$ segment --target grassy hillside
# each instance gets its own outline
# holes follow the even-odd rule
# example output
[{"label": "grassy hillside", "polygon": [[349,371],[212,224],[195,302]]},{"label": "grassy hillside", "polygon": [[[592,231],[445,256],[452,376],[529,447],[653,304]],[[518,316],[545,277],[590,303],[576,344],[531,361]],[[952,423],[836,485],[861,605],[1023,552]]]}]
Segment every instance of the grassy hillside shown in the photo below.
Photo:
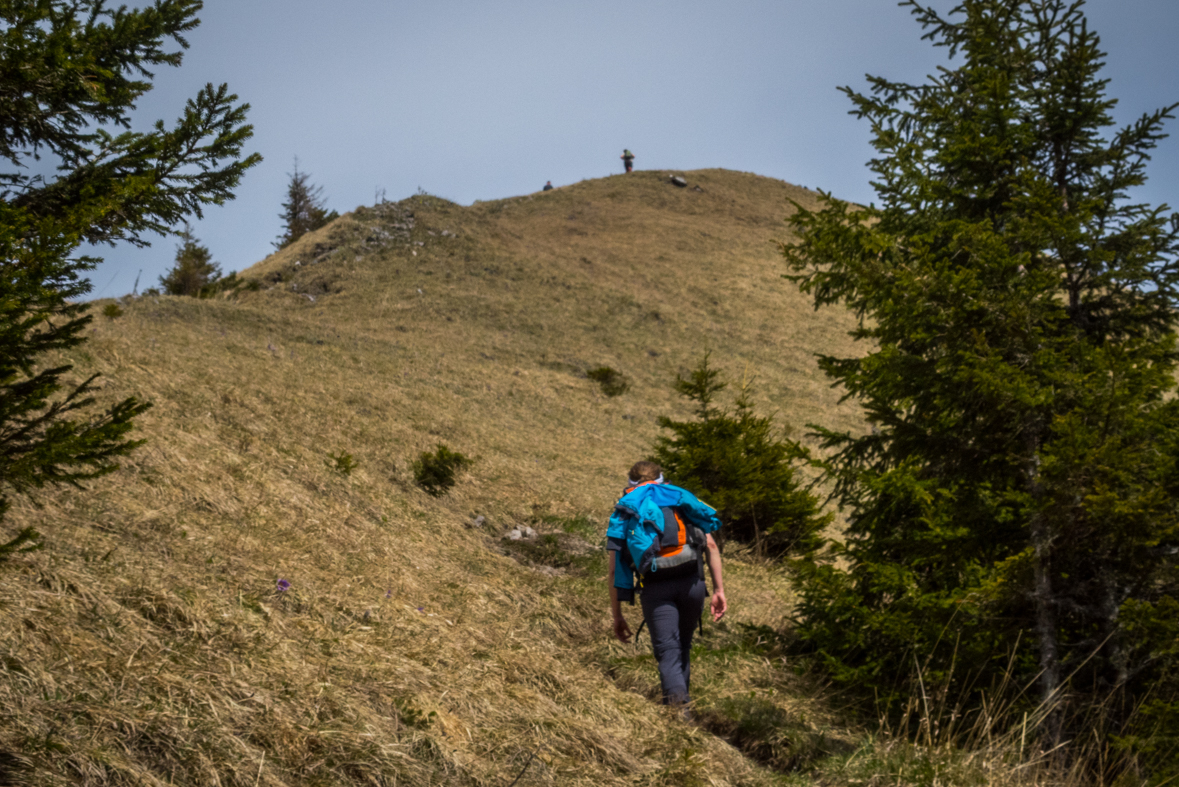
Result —
[{"label": "grassy hillside", "polygon": [[[720,625],[707,625],[696,658],[697,723],[686,724],[652,702],[658,684],[645,637],[638,648],[610,641],[600,540],[626,468],[651,446],[658,415],[687,415],[670,384],[708,349],[721,370],[756,378],[757,404],[801,430],[807,420],[856,430],[858,419],[813,367],[813,352],[850,352],[847,315],[813,309],[781,275],[774,239],[784,239],[788,200],[811,201],[811,192],[758,176],[708,169],[685,174],[693,188],[675,188],[657,171],[616,176],[537,194],[463,207],[426,195],[353,212],[243,272],[261,288],[217,301],[148,296],[126,303],[124,317],[96,319],[89,341],[70,357],[80,375],[101,371],[111,400],[134,393],[155,402],[138,431],[149,442],[116,473],[89,486],[18,505],[4,527],[36,526],[47,548],[0,565],[0,784],[253,785],[510,784],[574,785],[724,785],[850,781],[857,747],[883,748],[839,724],[809,682],[794,675],[776,643],[792,604],[788,577],[735,553],[726,557],[732,615]],[[476,458],[450,495],[432,499],[413,484],[410,462],[438,442]],[[608,398],[584,372],[609,365],[631,381],[626,394]],[[511,543],[502,536],[518,524],[541,531],[535,539]],[[341,451],[359,463],[350,475],[332,469]]]}]

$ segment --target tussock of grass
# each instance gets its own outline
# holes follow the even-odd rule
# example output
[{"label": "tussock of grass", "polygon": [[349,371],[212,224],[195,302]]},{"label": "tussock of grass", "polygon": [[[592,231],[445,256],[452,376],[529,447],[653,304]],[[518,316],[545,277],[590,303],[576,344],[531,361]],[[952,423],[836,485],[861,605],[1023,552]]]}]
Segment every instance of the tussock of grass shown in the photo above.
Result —
[{"label": "tussock of grass", "polygon": [[624,375],[611,367],[603,366],[588,370],[586,374],[588,378],[598,383],[606,396],[619,396],[628,390],[629,384]]},{"label": "tussock of grass", "polygon": [[[789,197],[809,201],[811,194],[777,181],[715,169],[689,174],[705,191],[675,189],[658,173],[637,173],[465,208],[426,195],[349,214],[242,273],[261,287],[210,300],[145,296],[126,303],[120,319],[95,321],[88,343],[66,357],[81,375],[100,371],[111,400],[134,393],[156,404],[138,423],[149,444],[90,489],[17,504],[6,528],[37,527],[48,547],[0,565],[0,767],[28,785],[507,785],[529,763],[519,784],[754,785],[780,782],[782,769],[822,770],[852,740],[763,632],[783,630],[792,599],[782,573],[733,554],[728,567],[731,620],[704,630],[694,684],[700,723],[687,724],[650,701],[657,678],[646,651],[609,641],[600,538],[626,468],[649,449],[659,415],[686,416],[670,382],[708,347],[721,368],[757,372],[758,408],[780,411],[782,421],[859,428],[813,366],[813,352],[847,352],[850,320],[828,310],[819,314],[783,279],[774,248]],[[412,461],[440,443],[478,459],[444,498],[431,498],[413,483]],[[627,370],[627,395],[609,398],[583,371],[605,365]],[[517,523],[536,527],[537,539],[509,544],[501,537]]]}]

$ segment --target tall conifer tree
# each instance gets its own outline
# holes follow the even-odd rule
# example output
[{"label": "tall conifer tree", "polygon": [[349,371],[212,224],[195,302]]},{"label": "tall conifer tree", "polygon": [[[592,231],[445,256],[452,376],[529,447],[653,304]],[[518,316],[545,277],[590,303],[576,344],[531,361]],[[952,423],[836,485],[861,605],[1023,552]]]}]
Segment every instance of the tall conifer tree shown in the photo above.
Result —
[{"label": "tall conifer tree", "polygon": [[[907,4],[934,45],[946,47],[952,63],[923,84],[909,85],[871,76],[868,96],[846,88],[858,117],[869,120],[879,156],[871,161],[880,207],[859,208],[826,196],[821,211],[798,210],[789,220],[798,242],[783,249],[794,278],[819,306],[844,303],[860,318],[854,336],[871,344],[861,358],[822,357],[821,367],[863,406],[872,431],[862,435],[822,430],[839,501],[850,514],[846,541],[832,552],[842,559],[810,566],[801,605],[801,635],[840,680],[883,696],[910,688],[895,678],[920,668],[963,700],[1005,671],[1012,655],[1018,678],[1036,681],[1047,715],[1042,731],[1051,743],[1059,739],[1070,708],[1114,696],[1145,697],[1173,675],[1177,596],[1179,410],[1175,399],[1176,221],[1165,209],[1132,203],[1127,192],[1145,181],[1145,164],[1175,106],[1146,115],[1125,129],[1113,129],[1098,37],[1087,26],[1081,3],[1058,0],[965,0],[946,18],[912,0]],[[1173,694],[1153,719],[1175,711]]]},{"label": "tall conifer tree", "polygon": [[[81,244],[124,241],[143,246],[148,233],[164,234],[189,216],[200,216],[205,205],[227,202],[246,169],[260,161],[259,155],[242,156],[242,145],[253,133],[245,121],[246,109],[225,86],[203,88],[172,127],[160,121],[148,132],[131,131],[131,110],[152,85],[152,68],[180,65],[186,34],[197,26],[201,0],[158,0],[139,9],[111,8],[101,0],[9,0],[0,3],[0,518],[6,509],[10,492],[25,493],[48,485],[71,484],[114,470],[114,460],[138,444],[126,439],[133,419],[148,406],[133,396],[99,411],[94,407],[95,377],[71,383],[71,365],[51,362],[55,354],[83,343],[90,318],[80,300],[91,289],[84,277],[100,260],[75,254]],[[29,544],[34,535],[28,529],[0,546],[0,557]],[[37,175],[28,164],[39,159],[55,166],[51,174]]]}]

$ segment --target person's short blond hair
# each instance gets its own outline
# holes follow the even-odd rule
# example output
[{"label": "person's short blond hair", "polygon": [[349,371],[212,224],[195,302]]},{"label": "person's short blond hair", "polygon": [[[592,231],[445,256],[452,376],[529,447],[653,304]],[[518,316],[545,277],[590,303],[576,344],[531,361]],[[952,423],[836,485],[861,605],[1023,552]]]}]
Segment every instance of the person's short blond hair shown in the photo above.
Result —
[{"label": "person's short blond hair", "polygon": [[651,461],[639,461],[633,465],[629,471],[628,476],[629,480],[635,483],[640,483],[657,480],[663,473],[661,466]]}]

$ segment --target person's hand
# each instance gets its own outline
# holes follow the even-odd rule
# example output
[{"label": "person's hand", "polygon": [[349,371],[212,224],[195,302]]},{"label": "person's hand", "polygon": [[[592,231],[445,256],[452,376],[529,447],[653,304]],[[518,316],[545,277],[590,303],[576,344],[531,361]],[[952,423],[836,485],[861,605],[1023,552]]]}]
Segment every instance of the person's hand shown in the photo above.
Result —
[{"label": "person's hand", "polygon": [[631,636],[631,631],[627,622],[624,617],[619,616],[614,619],[613,628],[613,633],[618,640],[624,643],[628,643]]},{"label": "person's hand", "polygon": [[714,622],[718,621],[724,616],[727,611],[727,601],[723,590],[717,590],[712,594],[711,603],[711,611],[713,616]]}]

